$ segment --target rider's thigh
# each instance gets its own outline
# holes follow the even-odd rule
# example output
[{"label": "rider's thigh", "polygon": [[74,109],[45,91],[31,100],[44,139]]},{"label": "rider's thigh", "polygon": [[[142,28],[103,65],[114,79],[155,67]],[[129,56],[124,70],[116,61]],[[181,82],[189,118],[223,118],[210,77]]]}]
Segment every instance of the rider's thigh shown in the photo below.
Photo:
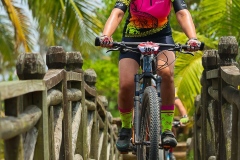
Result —
[{"label": "rider's thigh", "polygon": [[119,61],[119,81],[120,89],[123,89],[127,87],[134,88],[134,75],[138,72],[139,66],[137,62],[133,59],[129,58],[124,58]]}]

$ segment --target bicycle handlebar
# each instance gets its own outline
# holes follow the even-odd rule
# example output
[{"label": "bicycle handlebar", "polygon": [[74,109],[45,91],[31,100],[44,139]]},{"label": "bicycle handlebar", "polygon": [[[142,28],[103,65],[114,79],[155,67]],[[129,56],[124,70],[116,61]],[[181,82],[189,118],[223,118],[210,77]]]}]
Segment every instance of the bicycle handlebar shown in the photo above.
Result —
[{"label": "bicycle handlebar", "polygon": [[[182,51],[182,49],[184,50],[188,50],[189,47],[190,49],[190,45],[175,44],[171,44],[157,43],[153,43],[161,47],[170,47],[170,49],[168,50],[175,51]],[[113,42],[112,47],[128,48],[127,47],[127,46],[136,45],[138,45],[142,43],[146,43],[144,42]],[[100,46],[100,38],[98,37],[96,37],[95,42],[95,46]],[[202,41],[199,49],[199,50],[203,50],[204,48],[204,44]]]}]

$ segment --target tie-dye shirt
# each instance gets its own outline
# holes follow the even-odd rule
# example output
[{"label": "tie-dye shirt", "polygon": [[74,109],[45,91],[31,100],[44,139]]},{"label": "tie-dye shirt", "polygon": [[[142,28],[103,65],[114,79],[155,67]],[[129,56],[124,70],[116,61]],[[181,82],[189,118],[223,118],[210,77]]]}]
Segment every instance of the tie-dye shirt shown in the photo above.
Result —
[{"label": "tie-dye shirt", "polygon": [[[129,11],[129,15],[126,21],[126,23],[124,29],[124,37],[143,37],[155,34],[161,32],[165,29],[169,27],[170,28],[170,26],[168,22],[168,17],[170,13],[172,5],[173,5],[175,12],[176,12],[182,9],[186,9],[186,5],[184,1],[182,0],[117,0],[116,5],[115,3],[115,8],[118,8],[125,12],[126,12],[127,8]],[[171,29],[167,29],[167,31],[170,31]],[[165,34],[167,33],[162,33]]]}]

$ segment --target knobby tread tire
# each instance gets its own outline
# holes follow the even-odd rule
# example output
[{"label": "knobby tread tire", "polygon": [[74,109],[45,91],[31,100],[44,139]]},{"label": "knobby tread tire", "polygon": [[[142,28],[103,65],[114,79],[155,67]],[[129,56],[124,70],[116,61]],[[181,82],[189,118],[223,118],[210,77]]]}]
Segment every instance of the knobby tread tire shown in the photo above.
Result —
[{"label": "knobby tread tire", "polygon": [[[160,121],[159,114],[160,116],[158,96],[156,90],[153,86],[148,86],[144,91],[142,105],[141,124],[141,128],[140,132],[142,140],[145,141],[149,141],[150,143],[150,148],[149,146],[147,150],[145,144],[142,147],[138,148],[142,150],[138,152],[138,153],[142,154],[143,158],[143,160],[159,160],[159,150],[160,130]],[[144,154],[147,152],[146,156]],[[145,146],[145,151],[144,149]]]}]

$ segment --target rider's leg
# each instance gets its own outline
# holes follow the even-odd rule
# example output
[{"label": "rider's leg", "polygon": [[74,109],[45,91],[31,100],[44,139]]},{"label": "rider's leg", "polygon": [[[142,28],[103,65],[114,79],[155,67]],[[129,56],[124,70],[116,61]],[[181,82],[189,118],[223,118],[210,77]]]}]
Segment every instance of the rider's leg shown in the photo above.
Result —
[{"label": "rider's leg", "polygon": [[162,77],[161,88],[162,93],[161,96],[162,100],[161,113],[161,119],[163,136],[162,137],[164,138],[163,143],[164,144],[174,147],[177,145],[177,142],[173,135],[171,131],[172,127],[172,123],[174,114],[174,101],[175,95],[174,76],[174,66],[175,56],[174,52],[168,51],[161,51],[164,53],[159,55],[157,60],[158,62],[156,67],[160,69],[156,72]]},{"label": "rider's leg", "polygon": [[132,111],[134,103],[133,101],[134,93],[134,76],[138,71],[139,67],[138,63],[134,59],[128,58],[124,58],[119,61],[119,85],[118,104],[118,108],[120,113],[120,117],[122,122],[122,128],[119,134],[119,138],[117,142],[117,148],[121,151],[125,151],[128,147],[130,142],[131,134],[132,115]]},{"label": "rider's leg", "polygon": [[129,58],[124,58],[119,61],[119,87],[118,102],[119,110],[122,118],[122,127],[131,128],[131,126],[132,116],[126,116],[125,118],[123,114],[133,112],[131,112],[133,108],[134,102],[133,103],[134,91],[135,84],[134,81],[134,76],[138,71],[139,67],[138,63],[134,60]]}]

